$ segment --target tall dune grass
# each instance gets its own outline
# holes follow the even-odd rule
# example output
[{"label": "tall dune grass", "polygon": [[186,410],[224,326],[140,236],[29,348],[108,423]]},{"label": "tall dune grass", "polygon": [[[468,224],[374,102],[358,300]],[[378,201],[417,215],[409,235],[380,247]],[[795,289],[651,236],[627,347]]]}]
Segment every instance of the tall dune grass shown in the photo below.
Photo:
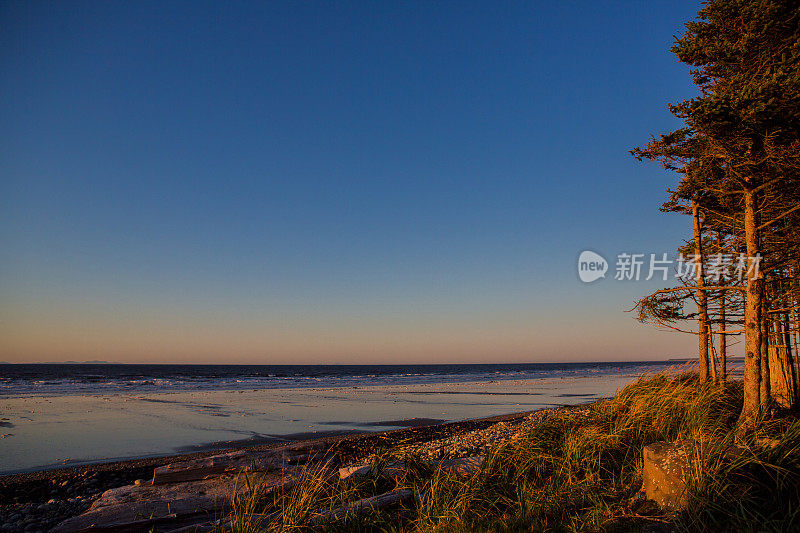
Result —
[{"label": "tall dune grass", "polygon": [[[720,531],[800,531],[800,423],[789,418],[763,422],[745,447],[734,446],[734,428],[742,400],[741,383],[703,384],[693,374],[663,375],[640,379],[624,388],[614,399],[593,405],[590,409],[557,411],[524,436],[507,442],[490,452],[480,470],[468,477],[446,472],[419,458],[406,458],[409,466],[406,476],[395,483],[379,473],[391,453],[380,454],[373,477],[342,482],[322,470],[310,472],[307,480],[263,507],[262,512],[279,512],[282,518],[263,525],[264,530],[281,531],[303,530],[312,511],[332,507],[395,488],[396,484],[415,489],[423,496],[411,508],[386,510],[363,516],[349,515],[315,529],[335,531],[641,531],[645,524],[668,524],[670,529]],[[666,514],[639,498],[642,446],[662,440],[681,441],[689,452],[688,487],[689,509],[679,514]]]}]

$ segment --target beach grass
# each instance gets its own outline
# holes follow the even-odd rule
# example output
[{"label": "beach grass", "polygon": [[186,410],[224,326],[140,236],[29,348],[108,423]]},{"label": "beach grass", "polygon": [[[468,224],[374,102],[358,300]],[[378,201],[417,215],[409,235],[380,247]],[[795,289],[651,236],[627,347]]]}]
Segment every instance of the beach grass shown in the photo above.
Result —
[{"label": "beach grass", "polygon": [[[557,410],[527,433],[492,449],[479,469],[467,477],[438,468],[436,461],[380,449],[373,458],[375,468],[370,475],[340,480],[322,465],[309,466],[300,482],[288,491],[261,499],[254,490],[250,499],[234,502],[235,516],[233,531],[432,531],[447,532],[492,531],[638,531],[649,527],[655,530],[700,531],[800,531],[800,422],[787,416],[762,421],[747,442],[734,443],[735,426],[742,399],[741,383],[701,383],[694,374],[663,374],[638,380],[624,388],[614,399],[593,404],[589,410]],[[655,441],[683,441],[689,451],[687,477],[688,509],[677,513],[666,513],[640,496],[642,447]],[[412,488],[417,496],[413,504],[362,513],[347,511],[347,503],[397,488]],[[407,466],[401,478],[382,475],[384,466],[401,458]],[[311,525],[316,512],[344,508],[334,519]]]}]

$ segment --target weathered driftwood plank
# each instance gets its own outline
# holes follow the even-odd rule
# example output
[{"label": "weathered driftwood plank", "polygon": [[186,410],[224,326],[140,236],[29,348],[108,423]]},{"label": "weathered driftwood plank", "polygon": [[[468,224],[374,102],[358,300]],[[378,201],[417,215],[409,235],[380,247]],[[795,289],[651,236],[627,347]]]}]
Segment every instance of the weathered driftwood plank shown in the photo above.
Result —
[{"label": "weathered driftwood plank", "polygon": [[351,513],[359,515],[378,510],[394,505],[412,501],[415,497],[415,491],[411,489],[395,489],[395,490],[379,495],[359,500],[350,504],[317,513],[311,516],[308,521],[309,525],[319,524],[340,519]]},{"label": "weathered driftwood plank", "polygon": [[[163,533],[213,533],[221,531],[232,531],[234,519],[230,517],[183,526],[177,529],[165,529]],[[263,514],[256,513],[248,516],[248,522],[252,528],[259,528],[267,526],[273,521],[281,515],[278,511],[273,513]]]},{"label": "weathered driftwood plank", "polygon": [[246,471],[268,471],[278,469],[287,463],[292,457],[286,454],[273,451],[255,452],[237,451],[228,453],[165,465],[154,469],[153,484],[163,484],[199,480],[220,475]]},{"label": "weathered driftwood plank", "polygon": [[[177,528],[189,531],[194,531],[213,520],[213,513],[204,512],[191,515],[187,515],[179,516],[175,514],[157,518],[150,518],[95,527],[94,525],[79,531],[87,533],[101,532],[106,533],[139,533],[145,531],[162,531],[166,529],[173,530]],[[213,527],[207,531],[210,533],[214,531]]]},{"label": "weathered driftwood plank", "polygon": [[53,533],[113,532],[146,531],[153,526],[163,524],[174,524],[180,520],[191,518],[197,518],[196,523],[213,517],[213,511],[222,506],[222,502],[217,502],[204,498],[197,498],[178,501],[169,501],[161,500],[106,506],[66,520],[53,529]]},{"label": "weathered driftwood plank", "polygon": [[401,476],[405,471],[406,467],[405,463],[400,462],[396,463],[391,463],[384,466],[382,468],[372,464],[358,465],[347,467],[339,468],[339,478],[343,480],[352,476],[361,477],[372,475],[381,474],[393,478]]},{"label": "weathered driftwood plank", "polygon": [[73,533],[87,531],[121,532],[147,530],[144,524],[156,525],[169,522],[177,527],[184,525],[180,521],[189,518],[197,518],[196,523],[211,519],[229,505],[234,496],[245,493],[253,487],[261,491],[285,490],[297,482],[297,475],[276,475],[253,473],[245,480],[243,476],[218,478],[167,485],[149,485],[121,487],[107,491],[85,513],[62,522],[53,531],[57,533]]},{"label": "weathered driftwood plank", "polygon": [[208,526],[213,529],[214,518],[219,517],[235,495],[244,493],[252,488],[265,492],[288,489],[298,481],[302,468],[294,466],[313,459],[327,459],[322,468],[329,469],[333,457],[325,453],[330,444],[322,441],[311,443],[295,443],[268,450],[258,451],[241,450],[193,460],[179,462],[155,469],[152,483],[122,487],[106,491],[85,513],[62,522],[53,530],[57,533],[145,531],[157,526],[159,530],[177,530],[188,527],[192,530]]},{"label": "weathered driftwood plank", "polygon": [[216,521],[206,522],[180,527],[176,529],[168,529],[163,532],[165,533],[211,533],[215,531],[226,530],[230,528],[229,522],[222,523],[224,522],[221,520],[214,520]]},{"label": "weathered driftwood plank", "polygon": [[485,456],[481,455],[447,460],[440,462],[438,467],[443,471],[449,473],[456,473],[463,476],[470,475],[479,470],[485,459]]},{"label": "weathered driftwood plank", "polygon": [[[470,475],[479,469],[485,458],[484,456],[471,456],[471,457],[451,459],[443,461],[437,464],[438,468],[447,473],[456,473],[460,475]],[[377,466],[372,464],[364,464],[339,468],[339,475],[340,479],[346,479],[352,476],[361,476],[376,475],[379,471]],[[380,471],[381,474],[392,478],[397,478],[403,475],[406,469],[406,464],[402,461],[385,465]]]},{"label": "weathered driftwood plank", "polygon": [[268,450],[256,451],[239,450],[191,460],[173,463],[154,469],[153,484],[163,484],[197,480],[228,474],[247,471],[270,471],[282,468],[286,465],[295,465],[302,464],[314,458],[322,458],[322,453],[325,449],[325,443],[299,443]]}]

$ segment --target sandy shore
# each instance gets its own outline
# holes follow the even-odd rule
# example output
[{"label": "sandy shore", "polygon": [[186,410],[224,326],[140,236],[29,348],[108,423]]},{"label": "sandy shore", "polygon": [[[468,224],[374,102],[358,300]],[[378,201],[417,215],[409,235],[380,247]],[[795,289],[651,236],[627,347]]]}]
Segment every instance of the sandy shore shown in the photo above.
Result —
[{"label": "sandy shore", "polygon": [[[221,453],[218,449],[185,454],[137,459],[45,470],[0,476],[0,528],[4,531],[45,531],[65,519],[82,513],[106,490],[153,478],[153,468],[174,462]],[[340,463],[356,462],[371,455],[377,447],[412,450],[434,457],[459,457],[481,452],[528,429],[555,410],[551,408],[475,419],[457,422],[425,424],[436,421],[415,419],[393,421],[410,427],[388,431],[326,436],[305,440],[303,435],[294,436],[296,441],[320,443],[327,447],[335,448]],[[286,443],[272,443],[246,447],[238,446],[225,451],[236,449],[261,450],[280,446]],[[559,409],[582,409],[578,406]]]},{"label": "sandy shore", "polygon": [[157,466],[234,450],[262,450],[299,442],[312,442],[335,450],[338,463],[361,461],[380,448],[414,452],[436,459],[476,455],[529,429],[555,409],[574,408],[614,394],[637,376],[621,374],[591,378],[561,378],[383,386],[232,391],[228,390],[16,398],[0,399],[0,405],[7,425],[2,429],[13,436],[0,440],[0,452],[7,475],[0,475],[0,531],[47,531],[62,520],[82,513],[107,490],[149,480]]},{"label": "sandy shore", "polygon": [[0,441],[1,474],[83,465],[133,458],[144,458],[254,445],[273,444],[301,438],[402,428],[416,419],[431,423],[465,420],[589,401],[610,396],[635,377],[630,375],[612,375],[593,378],[549,378],[518,380],[358,387],[160,392],[143,394],[129,393],[43,397],[1,398],[0,403],[4,424]]}]

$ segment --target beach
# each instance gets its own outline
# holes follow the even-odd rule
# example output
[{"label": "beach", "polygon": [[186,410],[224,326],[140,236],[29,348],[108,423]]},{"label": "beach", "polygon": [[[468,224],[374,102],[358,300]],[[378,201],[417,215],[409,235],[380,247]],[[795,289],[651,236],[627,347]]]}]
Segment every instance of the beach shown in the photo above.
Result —
[{"label": "beach", "polygon": [[[515,468],[533,469],[526,476],[538,476],[547,485],[551,468],[586,469],[584,452],[599,447],[610,451],[602,460],[627,472],[625,483],[613,491],[624,520],[648,520],[639,511],[652,513],[648,492],[632,490],[642,484],[636,468],[643,444],[674,439],[677,432],[726,422],[740,401],[741,382],[709,386],[698,391],[696,374],[661,373],[642,379],[620,375],[593,381],[583,378],[493,381],[405,386],[315,390],[227,391],[139,395],[144,405],[173,406],[179,399],[190,406],[234,392],[243,399],[231,405],[257,405],[266,398],[295,409],[301,402],[313,412],[323,406],[340,415],[345,404],[353,416],[371,414],[358,422],[340,420],[325,425],[349,426],[341,430],[318,430],[257,439],[223,441],[185,448],[183,453],[152,454],[133,459],[68,465],[0,476],[0,527],[2,531],[74,533],[80,531],[238,531],[233,516],[247,508],[246,498],[252,497],[268,508],[291,504],[320,482],[326,491],[344,491],[351,499],[362,493],[382,501],[376,520],[392,522],[405,520],[403,501],[425,516],[428,497],[422,491],[442,499],[438,478],[452,488],[462,485],[479,498],[481,490],[471,484],[478,479],[499,491],[492,476],[511,477],[505,483],[515,483]],[[447,414],[509,409],[513,401],[519,411],[447,422],[429,417],[378,420],[380,413],[396,415],[395,401],[435,409],[452,409]],[[328,511],[321,496],[311,496],[316,509],[306,509],[300,520],[340,521],[352,506]],[[264,515],[245,510],[247,524],[279,520],[285,511]],[[620,394],[603,395],[598,384],[616,391],[630,383]],[[202,412],[229,413],[206,402]],[[591,491],[607,490],[605,483],[596,479]],[[557,398],[566,402],[549,407],[540,406]],[[552,487],[558,501],[569,496]],[[770,450],[759,443],[758,454]],[[720,409],[729,413],[719,418]]]},{"label": "beach", "polygon": [[35,396],[0,399],[3,422],[0,451],[3,458],[0,474],[5,474],[110,461],[280,442],[318,436],[393,429],[416,425],[458,421],[580,403],[611,396],[637,374],[618,373],[593,378],[571,377],[336,387],[250,390],[211,390],[147,393],[124,393]]},{"label": "beach", "polygon": [[[537,423],[555,411],[577,407],[562,407],[520,412],[447,423],[418,418],[391,422],[407,428],[386,431],[354,432],[334,432],[314,438],[312,433],[290,435],[265,443],[228,442],[228,448],[210,449],[186,453],[62,467],[0,476],[0,525],[9,524],[3,531],[45,531],[65,520],[82,514],[101,498],[106,491],[132,485],[149,484],[155,468],[227,453],[245,451],[253,453],[280,449],[287,446],[322,450],[322,454],[336,449],[337,461],[348,463],[363,461],[374,455],[376,450],[387,447],[436,459],[460,457],[475,453],[486,453],[489,449],[530,430]],[[492,395],[497,384],[485,384],[487,389],[482,395]]]},{"label": "beach", "polygon": [[[173,375],[140,379],[140,369],[131,377],[110,379],[131,369],[107,368],[82,369],[82,379],[18,381],[5,388],[16,390],[0,400],[3,437],[0,441],[0,523],[9,531],[45,531],[63,521],[104,505],[102,498],[118,489],[149,483],[158,467],[235,453],[263,453],[305,446],[325,455],[334,449],[338,465],[358,463],[389,447],[397,454],[411,454],[434,462],[488,454],[491,449],[531,431],[544,418],[563,409],[575,409],[610,397],[642,375],[651,375],[674,366],[667,361],[632,365],[610,363],[549,368],[542,366],[502,373],[496,370],[455,374],[437,369],[381,375],[380,371],[365,375],[363,368],[342,379],[342,369],[294,375],[277,385],[273,374],[256,384],[252,379],[228,379],[223,385],[218,375],[206,380],[176,381]],[[243,388],[242,382],[262,388]],[[50,374],[66,371],[48,368]],[[335,382],[337,386],[312,386]]]}]

